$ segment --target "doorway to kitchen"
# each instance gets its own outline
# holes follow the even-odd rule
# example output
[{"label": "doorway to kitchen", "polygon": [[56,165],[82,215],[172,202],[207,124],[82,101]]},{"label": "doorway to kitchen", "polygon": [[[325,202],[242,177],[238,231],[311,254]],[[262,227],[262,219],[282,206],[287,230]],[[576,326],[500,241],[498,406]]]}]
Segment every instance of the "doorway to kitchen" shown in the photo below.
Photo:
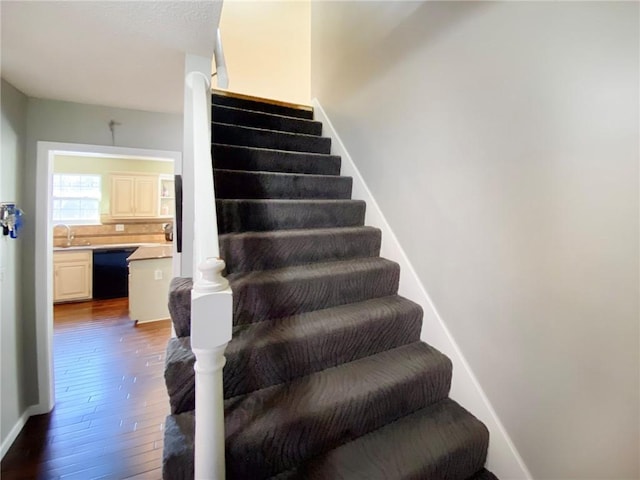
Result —
[{"label": "doorway to kitchen", "polygon": [[[53,367],[53,301],[92,300],[95,286],[93,269],[96,253],[98,270],[103,267],[110,268],[111,261],[127,259],[133,247],[163,244],[164,249],[169,249],[169,268],[160,274],[170,279],[174,272],[180,272],[180,256],[165,238],[172,224],[174,199],[170,187],[174,174],[182,175],[182,158],[180,152],[91,145],[38,142],[38,158],[36,212],[36,314],[40,411],[50,411],[55,403]],[[126,282],[127,272],[118,261],[110,273],[119,272],[118,279],[108,284]],[[164,171],[149,171],[150,165],[164,165]],[[121,292],[97,293],[107,296],[120,296]],[[108,255],[115,250],[119,255]]]},{"label": "doorway to kitchen", "polygon": [[[172,242],[175,206],[174,169],[173,161],[169,159],[149,159],[145,157],[56,153],[53,158],[52,191],[52,213],[54,252],[54,303],[94,300],[129,297],[129,275],[128,260],[136,250],[157,247],[152,250],[154,258],[161,257],[161,270],[156,269],[156,278],[152,278],[151,292],[156,291],[159,296],[163,288],[167,289],[171,272]],[[131,317],[135,320],[146,321],[169,317],[166,309],[157,311],[155,316],[144,315]],[[136,288],[136,296],[141,292]],[[136,298],[136,304],[142,303]]]}]

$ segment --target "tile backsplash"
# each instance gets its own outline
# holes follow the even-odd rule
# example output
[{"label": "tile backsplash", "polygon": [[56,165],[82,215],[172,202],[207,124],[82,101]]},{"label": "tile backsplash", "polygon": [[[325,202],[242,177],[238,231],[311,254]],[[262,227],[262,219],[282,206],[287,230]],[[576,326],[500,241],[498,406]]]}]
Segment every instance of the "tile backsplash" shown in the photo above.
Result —
[{"label": "tile backsplash", "polygon": [[[163,229],[163,225],[168,222],[161,223],[155,222],[153,223],[126,223],[120,225],[124,225],[124,231],[116,231],[116,224],[100,225],[70,225],[71,231],[73,236],[72,245],[93,245],[129,243],[166,243]],[[56,225],[53,229],[53,243],[55,247],[67,246],[67,231],[65,227]]]}]

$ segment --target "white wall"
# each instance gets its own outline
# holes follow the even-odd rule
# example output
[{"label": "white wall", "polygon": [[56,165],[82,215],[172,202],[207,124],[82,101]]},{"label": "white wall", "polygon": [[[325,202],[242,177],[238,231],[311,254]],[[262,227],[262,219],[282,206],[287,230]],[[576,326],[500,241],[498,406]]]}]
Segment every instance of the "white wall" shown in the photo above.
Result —
[{"label": "white wall", "polygon": [[36,237],[34,225],[36,196],[37,142],[42,141],[75,143],[111,146],[112,142],[108,124],[111,119],[121,123],[116,129],[114,146],[176,151],[182,151],[182,115],[148,112],[41,99],[27,98],[27,139],[23,189],[25,193],[23,200],[24,208],[28,215],[23,234],[22,245],[24,252],[22,266],[22,300],[25,343],[31,346],[26,356],[26,365],[30,365],[33,371],[26,386],[25,397],[28,405],[38,404],[38,385],[35,377],[36,357],[36,344],[35,251]]},{"label": "white wall", "polygon": [[639,479],[639,259],[639,94],[639,50],[638,3],[608,2],[312,2],[312,93],[323,105],[439,311],[454,336],[533,476],[542,479]]},{"label": "white wall", "polygon": [[[268,1],[225,0],[223,7],[220,28],[229,76],[229,91],[303,104],[310,104],[310,0]],[[216,82],[214,77],[213,84],[215,88]]]},{"label": "white wall", "polygon": [[[26,370],[24,362],[23,321],[20,297],[22,293],[22,277],[20,267],[22,239],[11,239],[0,234],[0,314],[1,342],[0,413],[0,443],[4,444],[11,431],[29,406],[25,398]],[[23,192],[20,186],[24,170],[26,131],[26,119],[27,97],[3,79],[1,86],[1,147],[0,170],[0,202],[16,202],[22,207]]]}]

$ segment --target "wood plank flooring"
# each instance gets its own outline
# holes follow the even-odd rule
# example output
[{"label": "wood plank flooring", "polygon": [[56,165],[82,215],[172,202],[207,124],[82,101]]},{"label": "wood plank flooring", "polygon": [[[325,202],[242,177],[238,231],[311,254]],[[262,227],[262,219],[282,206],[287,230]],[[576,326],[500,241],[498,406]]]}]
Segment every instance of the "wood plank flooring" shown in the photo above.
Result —
[{"label": "wood plank flooring", "polygon": [[50,414],[37,416],[30,419],[2,461],[1,476],[2,480],[43,479],[83,480],[96,479],[161,479],[161,463],[164,421],[170,410],[163,375],[166,344],[170,336],[170,320],[134,326],[128,315],[128,298],[118,299],[59,305],[54,306],[54,349],[56,406]]}]

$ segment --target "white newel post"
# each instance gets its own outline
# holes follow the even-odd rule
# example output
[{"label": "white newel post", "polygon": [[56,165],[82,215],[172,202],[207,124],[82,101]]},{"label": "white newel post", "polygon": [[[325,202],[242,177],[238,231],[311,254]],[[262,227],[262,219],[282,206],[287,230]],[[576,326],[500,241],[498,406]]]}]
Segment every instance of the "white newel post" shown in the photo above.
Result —
[{"label": "white newel post", "polygon": [[195,427],[194,460],[196,480],[225,480],[225,446],[223,389],[222,370],[225,363],[224,351],[232,335],[232,295],[227,281],[221,274],[225,265],[219,254],[212,161],[209,112],[210,84],[209,78],[201,72],[189,72],[185,81],[191,94],[192,133],[186,141],[193,141],[194,217],[194,233],[193,252],[194,280],[191,302],[191,344],[195,357]]},{"label": "white newel post", "polygon": [[192,291],[192,310],[191,345],[196,358],[195,369],[195,389],[196,393],[195,404],[195,480],[225,480],[225,448],[223,387],[222,370],[225,363],[224,351],[231,337],[232,294],[229,288],[214,293],[201,293],[196,283]]}]

